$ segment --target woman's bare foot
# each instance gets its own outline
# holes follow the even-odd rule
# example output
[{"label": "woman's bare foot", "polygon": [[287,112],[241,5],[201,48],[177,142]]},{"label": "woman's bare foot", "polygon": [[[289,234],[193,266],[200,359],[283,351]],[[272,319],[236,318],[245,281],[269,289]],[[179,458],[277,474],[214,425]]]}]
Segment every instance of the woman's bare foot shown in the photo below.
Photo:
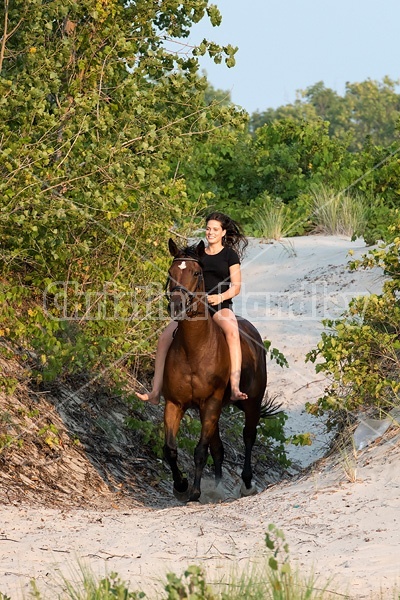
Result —
[{"label": "woman's bare foot", "polygon": [[234,401],[244,400],[248,399],[248,395],[240,391],[240,389],[236,389],[238,390],[232,390],[231,396],[231,400]]},{"label": "woman's bare foot", "polygon": [[136,393],[137,397],[141,400],[145,402],[148,402],[153,405],[158,405],[160,401],[160,394],[156,392],[152,391],[153,392],[141,394],[137,392]]}]

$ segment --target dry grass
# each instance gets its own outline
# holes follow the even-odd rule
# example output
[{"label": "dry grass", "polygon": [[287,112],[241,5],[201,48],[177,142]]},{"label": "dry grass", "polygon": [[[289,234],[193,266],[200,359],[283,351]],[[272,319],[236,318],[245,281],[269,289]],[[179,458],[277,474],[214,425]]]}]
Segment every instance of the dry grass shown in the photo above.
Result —
[{"label": "dry grass", "polygon": [[344,192],[338,192],[324,186],[319,186],[313,189],[313,197],[311,205],[312,218],[318,231],[322,232],[329,235],[342,235],[351,236],[364,230],[367,220],[366,208],[365,203],[360,196],[352,196]]},{"label": "dry grass", "polygon": [[267,240],[280,240],[281,238],[289,236],[293,233],[296,223],[293,223],[288,206],[282,201],[277,199],[275,200],[264,194],[264,201],[262,209],[260,209],[257,215],[257,223],[255,223],[255,228],[260,232],[260,236]]}]

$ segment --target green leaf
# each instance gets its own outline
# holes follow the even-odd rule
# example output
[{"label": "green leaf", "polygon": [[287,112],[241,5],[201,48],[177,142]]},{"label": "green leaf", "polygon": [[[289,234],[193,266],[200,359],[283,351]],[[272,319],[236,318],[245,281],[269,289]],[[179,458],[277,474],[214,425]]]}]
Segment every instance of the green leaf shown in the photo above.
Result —
[{"label": "green leaf", "polygon": [[208,6],[206,10],[211,22],[212,26],[215,27],[220,25],[222,21],[222,16],[217,6],[213,4],[209,6]]},{"label": "green leaf", "polygon": [[270,567],[273,571],[278,571],[278,564],[277,560],[273,557],[270,557],[268,563]]}]

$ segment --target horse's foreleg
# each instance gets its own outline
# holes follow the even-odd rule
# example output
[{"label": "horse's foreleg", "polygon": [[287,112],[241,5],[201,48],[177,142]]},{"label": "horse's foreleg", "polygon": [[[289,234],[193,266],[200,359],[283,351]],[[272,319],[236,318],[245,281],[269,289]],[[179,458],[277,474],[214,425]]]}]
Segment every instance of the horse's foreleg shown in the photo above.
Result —
[{"label": "horse's foreleg", "polygon": [[213,459],[214,465],[216,486],[219,483],[222,477],[222,467],[224,456],[224,448],[220,436],[218,424],[214,435],[210,442],[210,449],[211,455]]},{"label": "horse's foreleg", "polygon": [[[221,401],[210,399],[204,406],[200,408],[200,414],[202,426],[201,436],[194,453],[195,471],[194,483],[191,491],[189,499],[193,501],[198,500],[201,494],[201,481],[202,475],[207,459],[208,453],[208,449],[212,441],[215,441],[218,429],[218,423],[221,411]],[[214,448],[216,451],[217,447],[215,444]]]},{"label": "horse's foreleg", "polygon": [[174,489],[179,494],[184,494],[188,489],[188,483],[187,479],[183,477],[182,473],[179,468],[177,462],[177,458],[178,454],[177,449],[176,438],[183,415],[182,408],[167,400],[165,405],[164,416],[164,428],[165,434],[164,457],[171,469],[174,483]]},{"label": "horse's foreleg", "polygon": [[243,438],[245,449],[245,458],[242,473],[242,478],[245,488],[242,487],[242,494],[246,496],[246,493],[252,493],[252,475],[253,477],[251,459],[253,446],[256,440],[257,429],[257,425],[259,421],[260,413],[259,409],[257,410],[250,406],[250,400],[248,406],[244,401],[245,421],[245,425],[243,431]]}]

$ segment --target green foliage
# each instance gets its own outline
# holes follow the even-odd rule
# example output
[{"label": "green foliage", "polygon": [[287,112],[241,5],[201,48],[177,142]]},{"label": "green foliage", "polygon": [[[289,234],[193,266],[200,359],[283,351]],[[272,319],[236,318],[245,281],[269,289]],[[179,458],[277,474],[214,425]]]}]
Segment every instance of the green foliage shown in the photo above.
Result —
[{"label": "green foliage", "polygon": [[[201,434],[201,423],[198,413],[192,414],[190,412],[186,412],[181,422],[181,425],[178,434],[178,442],[179,446],[187,451],[192,456],[199,441]],[[212,464],[211,456],[208,456],[208,464]]]},{"label": "green foliage", "polygon": [[265,597],[274,600],[313,600],[333,597],[336,595],[326,594],[326,584],[322,587],[316,587],[312,577],[305,581],[300,582],[297,574],[293,571],[290,563],[289,546],[285,538],[284,532],[273,524],[269,524],[265,539],[266,546],[271,554],[269,558],[267,575],[269,585]]},{"label": "green foliage", "polygon": [[103,579],[99,582],[99,586],[94,595],[91,595],[90,600],[138,600],[145,597],[144,592],[130,592],[124,583],[121,581],[116,573],[111,573],[110,576]]},{"label": "green foliage", "polygon": [[[362,174],[356,158],[348,152],[345,142],[329,136],[328,125],[320,121],[311,122],[286,119],[274,122],[258,129],[253,137],[249,133],[218,143],[205,154],[202,149],[192,157],[191,170],[193,178],[188,194],[204,192],[211,205],[230,214],[241,223],[247,234],[262,235],[262,217],[268,225],[274,213],[282,232],[290,234],[302,234],[309,229],[310,209],[309,202],[304,202],[304,196],[309,200],[312,186],[328,185],[341,190],[359,178]],[[268,237],[276,237],[278,233],[268,233]]]},{"label": "green foliage", "polygon": [[[354,235],[363,235],[368,243],[374,243],[378,240],[391,241],[389,226],[398,215],[400,182],[400,163],[398,159],[398,128],[400,112],[400,96],[397,92],[398,82],[385,77],[382,82],[368,80],[361,83],[347,83],[345,97],[340,96],[320,82],[299,93],[299,97],[294,104],[252,115],[250,119],[250,130],[254,140],[249,143],[249,154],[239,156],[243,164],[238,169],[238,173],[246,171],[246,165],[254,165],[247,175],[247,184],[243,189],[250,190],[250,194],[239,201],[246,211],[263,192],[274,200],[281,199],[290,207],[289,221],[292,235],[300,235],[312,230],[315,225],[311,212],[315,186],[335,190],[346,198],[351,194],[350,206],[354,207],[358,195],[363,198],[361,214],[367,209],[367,213],[358,224],[359,216],[346,215],[346,219],[354,219],[350,226],[346,224],[346,230],[354,230]],[[241,198],[241,182],[236,179],[234,203],[236,211],[237,197]],[[250,216],[257,222],[257,206]],[[249,216],[244,213],[245,225]]]},{"label": "green foliage", "polygon": [[126,426],[131,429],[139,432],[144,444],[150,446],[152,450],[158,458],[162,458],[163,454],[164,437],[163,436],[163,427],[161,423],[154,423],[151,421],[145,421],[132,417],[127,417],[125,421]]},{"label": "green foliage", "polygon": [[311,434],[307,432],[305,433],[296,434],[292,436],[291,436],[287,439],[287,443],[290,443],[296,446],[310,446],[312,445],[312,441]]},{"label": "green foliage", "polygon": [[[400,253],[400,237],[396,237],[392,244],[370,251],[362,260],[352,263],[352,269],[379,266],[390,279],[384,282],[382,293],[354,298],[342,318],[334,321],[328,320],[324,322],[329,331],[323,333],[318,346],[307,355],[307,359],[316,363],[316,371],[326,373],[332,381],[324,394],[316,403],[307,405],[307,409],[310,413],[318,415],[328,412],[334,415],[331,423],[335,422],[337,413],[368,407],[385,412],[399,402],[400,382],[399,372],[400,362],[400,307],[399,303],[400,279],[399,259]],[[398,225],[394,229],[400,230]]]},{"label": "green foliage", "polygon": [[23,441],[19,434],[19,428],[13,413],[11,408],[9,412],[4,410],[0,411],[0,453],[4,450],[15,446],[21,448],[23,445]]},{"label": "green foliage", "polygon": [[276,414],[275,416],[266,418],[261,418],[258,427],[257,434],[257,438],[260,445],[265,448],[267,452],[272,452],[274,457],[282,467],[286,467],[290,466],[290,461],[287,457],[286,448],[288,441],[284,431],[284,427],[287,420],[287,415],[283,411]]},{"label": "green foliage", "polygon": [[275,588],[277,592],[282,592],[284,587],[287,585],[286,579],[290,576],[289,553],[289,547],[285,540],[284,532],[272,524],[269,524],[265,539],[266,546],[271,551],[272,555],[269,560],[269,566],[276,576]]},{"label": "green foliage", "polygon": [[59,446],[60,442],[59,435],[59,430],[54,424],[50,423],[50,424],[44,426],[38,430],[37,435],[43,440],[45,444],[52,448],[56,446]]},{"label": "green foliage", "polygon": [[275,360],[279,366],[284,367],[289,367],[289,364],[286,358],[281,351],[280,351],[276,348],[271,348],[271,341],[269,340],[264,340],[263,343],[267,353],[269,352],[270,354],[270,358],[271,360]]},{"label": "green foliage", "polygon": [[22,440],[17,437],[13,435],[7,434],[0,434],[0,452],[8,448],[10,448],[14,446],[21,447],[22,447],[23,443]]},{"label": "green foliage", "polygon": [[356,173],[357,169],[355,162],[349,154],[344,144],[329,136],[327,124],[322,122],[310,122],[305,121],[297,122],[288,119],[281,121],[277,121],[256,131],[255,139],[256,159],[256,171],[265,189],[275,198],[281,198],[285,201],[290,201],[298,197],[300,193],[309,189],[311,184],[335,184],[340,188],[346,187]]},{"label": "green foliage", "polygon": [[352,147],[359,150],[363,147],[369,137],[375,145],[384,146],[390,145],[396,137],[396,127],[400,114],[400,95],[395,91],[400,81],[394,81],[386,76],[381,83],[369,79],[360,83],[347,83],[346,88],[346,101],[349,118],[353,131],[353,142]]},{"label": "green foliage", "polygon": [[357,182],[354,188],[360,191],[364,197],[368,200],[369,208],[367,216],[367,222],[364,232],[364,237],[367,243],[372,244],[380,240],[392,242],[394,235],[390,228],[399,220],[400,196],[400,176],[399,143],[394,143],[388,147],[378,147],[368,143],[359,155],[359,163],[364,176]]},{"label": "green foliage", "polygon": [[18,384],[18,380],[12,377],[1,375],[0,376],[0,391],[2,391],[7,395],[12,395],[14,392]]},{"label": "green foliage", "polygon": [[321,119],[329,124],[329,136],[346,140],[352,151],[358,151],[362,149],[367,141],[371,140],[374,145],[388,146],[397,138],[396,128],[400,114],[400,95],[396,90],[399,83],[385,76],[381,82],[368,79],[360,83],[347,83],[344,96],[325,86],[323,82],[319,82],[307,88],[298,92],[298,97],[294,103],[265,111],[261,113],[257,112],[251,116],[251,130],[254,131],[266,124],[270,124],[275,121],[289,118],[299,122],[305,120],[309,122],[316,122]]},{"label": "green foliage", "polygon": [[[376,242],[381,241],[389,242],[393,239],[391,231],[392,223],[399,221],[399,208],[390,207],[382,197],[376,197],[370,204],[370,206],[367,212],[367,222],[364,228],[363,235],[365,242],[369,245],[375,244]],[[360,235],[360,231],[356,231],[356,235]]]},{"label": "green foliage", "polygon": [[188,37],[191,25],[206,16],[217,26],[221,18],[217,7],[204,0],[191,0],[180,5],[175,2],[127,4],[94,1],[37,3],[20,0],[0,6],[0,21],[7,24],[0,61],[0,118],[3,133],[0,142],[0,232],[1,237],[0,328],[11,339],[32,351],[37,358],[36,376],[40,381],[79,371],[109,369],[150,352],[160,320],[162,285],[168,265],[165,250],[171,227],[189,220],[194,209],[177,164],[191,155],[195,137],[206,143],[210,131],[229,127],[230,132],[243,121],[241,116],[232,106],[205,102],[206,78],[198,76],[198,54],[208,54],[215,61],[233,65],[236,49],[229,45],[222,47],[204,40],[191,56],[168,50],[170,37]]},{"label": "green foliage", "polygon": [[[81,575],[82,582],[78,584],[73,583],[63,578],[63,587],[66,593],[58,598],[69,598],[72,600],[139,600],[147,597],[143,592],[130,592],[127,586],[119,577],[117,573],[112,573],[99,581],[88,569],[81,567]],[[32,580],[30,597],[41,600],[43,597],[34,580]]]},{"label": "green foliage", "polygon": [[203,570],[199,567],[192,565],[187,568],[184,573],[184,576],[180,578],[172,573],[167,573],[167,578],[168,584],[164,587],[167,594],[166,600],[181,600],[185,599],[190,600],[216,600],[217,597],[210,587],[206,582]]}]

